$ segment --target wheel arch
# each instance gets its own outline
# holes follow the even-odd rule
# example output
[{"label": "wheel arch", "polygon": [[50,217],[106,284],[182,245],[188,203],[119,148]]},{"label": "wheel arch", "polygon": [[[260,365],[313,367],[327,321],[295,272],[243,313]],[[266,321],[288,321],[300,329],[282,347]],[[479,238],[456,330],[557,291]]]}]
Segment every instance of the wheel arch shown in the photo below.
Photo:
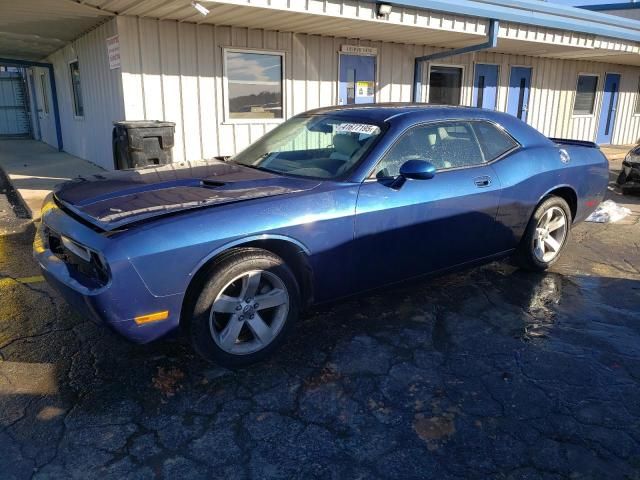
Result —
[{"label": "wheel arch", "polygon": [[572,216],[571,220],[572,224],[577,215],[578,201],[577,193],[574,188],[569,185],[559,185],[549,190],[539,198],[531,214],[532,216],[540,204],[546,199],[551,196],[556,196],[561,198],[566,201],[569,206],[571,215]]},{"label": "wheel arch", "polygon": [[185,317],[185,312],[187,308],[194,299],[200,285],[209,269],[226,258],[230,255],[243,249],[257,248],[270,252],[281,257],[290,268],[295,276],[299,286],[303,309],[313,303],[313,273],[309,260],[310,252],[307,247],[300,242],[290,237],[275,235],[259,235],[261,236],[249,237],[228,243],[217,249],[203,259],[199,263],[190,275],[191,279],[188,285],[183,299],[180,323],[182,324]]}]

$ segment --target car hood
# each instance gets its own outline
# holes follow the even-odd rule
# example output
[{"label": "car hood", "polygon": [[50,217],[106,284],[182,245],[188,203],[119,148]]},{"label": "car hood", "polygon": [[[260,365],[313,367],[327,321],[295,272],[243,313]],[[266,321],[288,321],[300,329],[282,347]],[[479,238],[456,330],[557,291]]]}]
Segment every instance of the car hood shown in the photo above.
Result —
[{"label": "car hood", "polygon": [[60,185],[54,194],[59,204],[84,220],[106,231],[111,231],[144,220],[181,211],[304,191],[314,188],[321,182],[315,180],[287,177],[231,163],[212,160],[208,161],[186,162],[158,167],[135,170],[118,171],[78,178]]}]

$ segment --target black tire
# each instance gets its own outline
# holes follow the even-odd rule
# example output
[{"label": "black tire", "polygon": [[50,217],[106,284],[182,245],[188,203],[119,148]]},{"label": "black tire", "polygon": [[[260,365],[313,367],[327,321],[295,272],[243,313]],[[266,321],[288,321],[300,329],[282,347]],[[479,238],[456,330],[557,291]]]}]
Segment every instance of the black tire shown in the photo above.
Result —
[{"label": "black tire", "polygon": [[[295,276],[283,260],[273,253],[258,248],[244,248],[230,251],[218,261],[209,266],[202,276],[185,310],[185,323],[187,334],[195,351],[206,360],[230,368],[242,367],[261,361],[280,347],[291,330],[299,315],[300,301],[300,291]],[[260,271],[270,278],[276,277],[286,289],[288,297],[288,310],[282,316],[284,323],[266,346],[254,352],[238,354],[225,351],[214,339],[215,332],[218,332],[214,319],[219,313],[212,313],[213,303],[224,290],[229,288],[230,282],[242,275],[254,271]],[[249,335],[254,333],[247,324],[248,331],[243,331]],[[228,321],[233,321],[231,316]]]},{"label": "black tire", "polygon": [[[571,211],[567,203],[563,198],[555,196],[549,196],[540,203],[534,212],[528,224],[524,234],[517,249],[515,257],[518,264],[521,268],[532,271],[545,271],[557,261],[569,238],[571,227],[572,218]],[[560,248],[555,256],[550,261],[543,261],[538,258],[535,253],[536,230],[541,219],[544,214],[554,207],[560,208],[564,212],[566,219],[566,233],[560,244]]]}]

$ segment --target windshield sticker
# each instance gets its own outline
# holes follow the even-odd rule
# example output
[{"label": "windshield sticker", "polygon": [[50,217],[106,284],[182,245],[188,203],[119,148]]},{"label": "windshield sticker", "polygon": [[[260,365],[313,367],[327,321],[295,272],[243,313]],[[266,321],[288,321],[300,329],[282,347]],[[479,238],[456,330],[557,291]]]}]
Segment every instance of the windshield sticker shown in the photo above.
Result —
[{"label": "windshield sticker", "polygon": [[380,133],[380,128],[374,125],[357,123],[344,123],[336,125],[336,133],[360,133],[372,135]]}]

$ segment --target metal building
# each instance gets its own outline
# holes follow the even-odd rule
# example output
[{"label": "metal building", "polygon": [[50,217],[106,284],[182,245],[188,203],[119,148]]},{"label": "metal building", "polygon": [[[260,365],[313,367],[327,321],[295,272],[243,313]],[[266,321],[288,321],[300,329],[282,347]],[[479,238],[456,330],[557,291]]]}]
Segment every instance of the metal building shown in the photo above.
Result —
[{"label": "metal building", "polygon": [[640,136],[640,21],[534,0],[400,0],[387,3],[364,0],[159,0],[24,0],[0,7],[0,63],[28,66],[29,88],[38,111],[32,130],[44,141],[107,168],[113,168],[111,128],[113,120],[164,120],[176,122],[174,160],[194,159],[233,154],[287,118],[305,110],[330,104],[406,101],[470,105],[510,112],[549,136],[591,140],[601,143],[627,144],[637,142]]}]

